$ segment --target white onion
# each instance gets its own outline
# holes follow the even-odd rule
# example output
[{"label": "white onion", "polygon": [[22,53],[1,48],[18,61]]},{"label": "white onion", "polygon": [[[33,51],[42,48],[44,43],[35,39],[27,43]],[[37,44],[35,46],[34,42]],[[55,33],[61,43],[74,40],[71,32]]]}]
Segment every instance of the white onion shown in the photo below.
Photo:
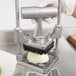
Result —
[{"label": "white onion", "polygon": [[42,54],[42,55],[34,53],[29,52],[27,55],[27,60],[32,63],[36,64],[41,63],[47,63],[49,60],[49,55],[47,54]]}]

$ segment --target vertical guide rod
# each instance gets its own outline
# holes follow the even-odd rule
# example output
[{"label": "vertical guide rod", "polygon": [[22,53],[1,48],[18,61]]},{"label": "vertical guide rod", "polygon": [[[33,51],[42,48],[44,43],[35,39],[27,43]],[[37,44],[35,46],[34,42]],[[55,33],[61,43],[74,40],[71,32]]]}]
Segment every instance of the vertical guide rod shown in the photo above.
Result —
[{"label": "vertical guide rod", "polygon": [[62,24],[61,23],[61,0],[58,0],[58,18],[57,21],[58,19],[57,24],[58,25]]},{"label": "vertical guide rod", "polygon": [[19,0],[15,0],[15,7],[16,19],[16,28],[19,28],[20,26],[19,15]]},{"label": "vertical guide rod", "polygon": [[[58,26],[61,25],[61,0],[58,0],[58,15],[57,24]],[[58,39],[56,39],[56,45],[55,50],[59,49],[58,48]]]},{"label": "vertical guide rod", "polygon": [[[16,20],[16,28],[20,28],[20,24],[19,11],[19,0],[15,0],[15,8]],[[17,54],[21,54],[21,43],[17,42]]]}]

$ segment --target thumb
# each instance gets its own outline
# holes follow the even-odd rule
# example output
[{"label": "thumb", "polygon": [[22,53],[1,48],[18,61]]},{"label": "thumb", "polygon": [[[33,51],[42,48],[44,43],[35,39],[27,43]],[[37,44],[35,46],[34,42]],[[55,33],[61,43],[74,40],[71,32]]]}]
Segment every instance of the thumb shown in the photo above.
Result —
[{"label": "thumb", "polygon": [[34,24],[36,24],[36,20],[35,19],[31,19],[31,22]]},{"label": "thumb", "polygon": [[53,19],[51,18],[44,18],[43,21],[47,23],[52,23],[53,21]]}]

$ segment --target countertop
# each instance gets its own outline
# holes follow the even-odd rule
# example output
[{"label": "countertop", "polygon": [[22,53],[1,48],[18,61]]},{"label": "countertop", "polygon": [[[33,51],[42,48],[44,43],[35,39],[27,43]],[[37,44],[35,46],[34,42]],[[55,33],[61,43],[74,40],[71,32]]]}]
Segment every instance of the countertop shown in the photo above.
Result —
[{"label": "countertop", "polygon": [[[59,56],[60,54],[59,59],[59,65],[56,67],[58,67],[61,74],[61,76],[76,76],[76,50],[72,47],[71,46],[65,39],[63,36],[59,41],[59,45],[58,45],[60,53]],[[3,73],[2,71],[2,76],[12,76],[15,70],[16,62],[17,62],[16,59],[16,55],[15,57],[16,51],[16,45],[12,45],[8,46],[3,46],[3,50],[0,46],[0,64],[2,67]]]},{"label": "countertop", "polygon": [[2,68],[2,75],[0,76],[13,76],[14,70],[15,72],[16,60],[16,56],[10,53],[3,51],[5,50],[0,50],[0,65]]}]

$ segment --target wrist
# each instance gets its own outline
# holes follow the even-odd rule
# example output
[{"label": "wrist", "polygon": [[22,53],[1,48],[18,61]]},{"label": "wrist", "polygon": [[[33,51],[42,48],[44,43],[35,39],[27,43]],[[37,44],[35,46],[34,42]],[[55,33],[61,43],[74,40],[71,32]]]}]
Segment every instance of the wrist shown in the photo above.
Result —
[{"label": "wrist", "polygon": [[65,0],[62,0],[61,3],[61,11],[62,13],[66,13],[67,9],[67,6]]},{"label": "wrist", "polygon": [[68,15],[72,15],[74,11],[75,7],[75,3],[76,5],[75,0],[63,0],[63,9],[64,7],[63,12],[66,13]]}]

